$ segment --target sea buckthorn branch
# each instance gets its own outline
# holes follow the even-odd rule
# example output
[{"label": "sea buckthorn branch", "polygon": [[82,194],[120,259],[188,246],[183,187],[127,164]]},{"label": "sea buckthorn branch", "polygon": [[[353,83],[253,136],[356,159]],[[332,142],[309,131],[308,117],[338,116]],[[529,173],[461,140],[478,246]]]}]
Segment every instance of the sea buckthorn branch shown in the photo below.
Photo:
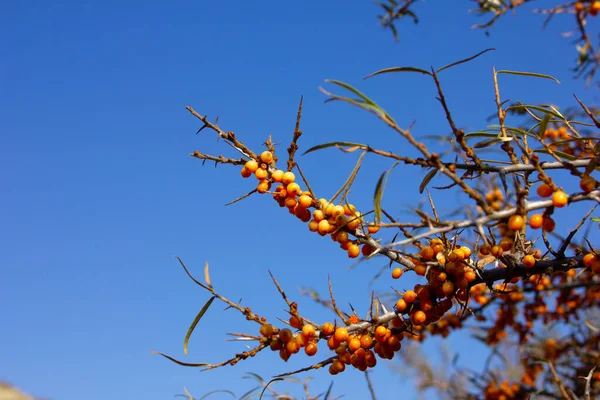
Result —
[{"label": "sea buckthorn branch", "polygon": [[[474,219],[461,221],[449,222],[445,226],[431,229],[428,231],[417,235],[410,239],[403,240],[389,244],[388,247],[392,247],[403,246],[409,244],[413,241],[465,228],[476,226],[485,226],[492,222],[504,219],[516,214],[518,208],[511,208],[504,210],[498,211],[491,214]],[[600,202],[600,190],[595,190],[589,193],[575,193],[567,197],[570,204],[571,203],[589,200]],[[538,200],[540,201],[526,202],[525,207],[525,211],[529,212],[534,210],[546,208],[553,206],[553,200]],[[387,224],[387,226],[392,226],[395,224]]]},{"label": "sea buckthorn branch", "polygon": [[457,142],[467,157],[471,159],[477,167],[481,167],[482,163],[471,147],[469,147],[464,137],[465,133],[457,128],[452,117],[444,96],[438,76],[434,68],[431,68],[431,73],[435,83],[437,89],[438,95],[437,99],[439,100],[445,112],[446,118],[455,137]]},{"label": "sea buckthorn branch", "polygon": [[291,172],[296,165],[294,160],[294,156],[298,148],[297,142],[302,133],[300,129],[300,124],[302,113],[303,97],[301,97],[299,106],[297,114],[296,123],[293,135],[293,138],[289,147],[288,148],[289,157],[287,163],[287,170]]},{"label": "sea buckthorn branch", "polygon": [[214,161],[216,166],[219,163],[225,164],[240,165],[244,165],[247,160],[243,159],[237,159],[227,158],[221,155],[217,156],[213,156],[195,151],[189,155],[202,160],[203,160],[203,163],[207,161]]}]

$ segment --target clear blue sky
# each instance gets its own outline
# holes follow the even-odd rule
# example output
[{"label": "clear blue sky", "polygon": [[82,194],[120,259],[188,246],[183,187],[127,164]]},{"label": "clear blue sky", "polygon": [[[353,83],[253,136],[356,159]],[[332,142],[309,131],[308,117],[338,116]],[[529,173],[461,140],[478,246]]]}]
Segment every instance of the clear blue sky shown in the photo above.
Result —
[{"label": "clear blue sky", "polygon": [[[472,2],[431,1],[416,8],[421,14],[421,24],[403,23],[399,44],[376,24],[377,7],[368,1],[248,2],[205,2],[103,1],[4,2],[0,8],[1,51],[0,72],[0,151],[2,194],[0,201],[0,318],[0,379],[14,383],[30,393],[52,399],[166,399],[188,388],[196,396],[213,389],[228,388],[240,396],[251,384],[238,378],[247,370],[268,376],[308,364],[304,355],[284,364],[271,352],[235,366],[205,373],[180,367],[149,352],[155,349],[189,361],[219,362],[243,347],[223,341],[227,332],[257,329],[215,303],[192,337],[189,356],[183,357],[183,338],[192,319],[209,296],[191,284],[173,257],[178,254],[199,274],[205,262],[210,262],[214,286],[221,292],[272,318],[283,315],[284,304],[268,279],[268,268],[314,320],[327,321],[331,315],[295,294],[298,286],[311,286],[323,291],[330,271],[341,304],[351,303],[364,314],[369,300],[368,281],[384,262],[375,260],[348,273],[351,262],[327,239],[318,238],[266,198],[256,196],[229,208],[223,204],[250,190],[250,182],[239,179],[239,169],[204,165],[187,155],[195,149],[214,154],[233,154],[207,130],[195,137],[199,124],[184,108],[187,104],[212,117],[219,115],[221,126],[256,148],[270,135],[285,146],[291,137],[299,97],[304,94],[303,148],[331,140],[353,140],[402,151],[406,143],[367,114],[344,104],[323,104],[324,97],[317,88],[331,77],[353,83],[378,100],[405,127],[415,119],[415,135],[445,134],[449,132],[430,81],[419,75],[394,75],[362,82],[362,77],[378,69],[397,65],[440,66],[492,46],[498,49],[469,64],[445,72],[441,78],[458,124],[466,129],[485,128],[485,118],[494,112],[491,67],[539,71],[557,76],[563,84],[512,77],[501,79],[503,98],[571,105],[573,91],[589,102],[596,94],[572,80],[567,68],[577,56],[568,39],[559,36],[571,27],[571,20],[559,17],[542,33],[542,18],[526,13],[500,21],[489,37],[469,27],[480,20],[466,11]],[[327,198],[343,183],[358,155],[341,155],[331,151],[304,156],[299,159],[315,191]],[[406,205],[420,202],[417,187],[424,173],[402,167],[393,175],[384,205],[398,213]],[[351,199],[368,210],[376,178],[390,163],[369,156]],[[411,391],[410,385],[383,366],[373,374],[381,400],[400,390]],[[336,379],[336,392],[350,398],[367,398],[366,386],[360,374],[352,370]],[[313,373],[315,393],[326,388],[331,379],[324,373]],[[450,340],[453,349],[477,349],[456,334]],[[409,277],[400,289],[415,283]],[[387,278],[378,286],[389,288]],[[478,364],[480,358],[462,360]]]}]

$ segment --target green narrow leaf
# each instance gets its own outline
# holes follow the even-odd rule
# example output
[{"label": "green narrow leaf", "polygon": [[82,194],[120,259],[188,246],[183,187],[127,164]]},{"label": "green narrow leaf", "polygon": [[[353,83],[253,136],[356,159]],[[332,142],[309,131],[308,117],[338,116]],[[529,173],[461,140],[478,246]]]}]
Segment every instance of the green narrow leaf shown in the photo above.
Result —
[{"label": "green narrow leaf", "polygon": [[495,144],[502,142],[501,140],[497,138],[497,135],[493,135],[496,136],[492,139],[484,140],[479,142],[474,145],[473,144],[473,148],[484,148],[489,147]]},{"label": "green narrow leaf", "polygon": [[506,74],[515,75],[528,76],[541,78],[548,79],[555,81],[555,82],[560,84],[560,82],[555,78],[549,75],[531,72],[518,71],[504,70],[500,70],[496,72],[498,73],[496,74]]},{"label": "green narrow leaf", "polygon": [[229,394],[233,397],[235,398],[237,396],[232,392],[233,391],[221,389],[223,390],[214,390],[210,392],[207,393],[198,399],[198,400],[202,400],[205,399],[214,394],[221,393],[225,393]]},{"label": "green narrow leaf", "polygon": [[259,400],[261,400],[262,399],[265,392],[268,387],[273,383],[277,381],[281,381],[284,379],[280,377],[276,377],[278,378],[274,378],[270,381],[267,384],[263,389],[260,395]]},{"label": "green narrow leaf", "polygon": [[505,129],[512,133],[514,133],[521,136],[529,136],[537,139],[537,137],[536,135],[519,128],[513,127],[505,126]]},{"label": "green narrow leaf", "polygon": [[595,217],[591,218],[592,221],[596,222],[600,222],[600,217]]},{"label": "green narrow leaf", "polygon": [[532,105],[528,105],[521,104],[517,105],[510,106],[503,111],[507,112],[513,109],[526,109],[526,110],[530,109],[542,112],[546,114],[549,114],[553,116],[562,120],[564,120],[564,116],[563,118],[560,114],[555,113],[555,112],[542,107]]},{"label": "green narrow leaf", "polygon": [[205,281],[206,281],[208,287],[212,289],[212,286],[209,274],[209,266],[208,262],[206,262],[205,267],[204,273],[205,277]]},{"label": "green narrow leaf", "polygon": [[375,76],[388,73],[401,72],[415,72],[428,75],[433,75],[431,73],[425,70],[419,68],[411,67],[392,67],[390,68],[382,69],[366,76],[364,79],[367,79],[372,77]]},{"label": "green narrow leaf", "polygon": [[188,367],[207,367],[212,365],[208,363],[188,363],[180,361],[166,354],[154,351],[150,352],[153,354],[157,354],[162,356],[177,364]]},{"label": "green narrow leaf", "polygon": [[384,172],[380,177],[378,181],[375,189],[374,200],[374,205],[375,221],[376,223],[380,222],[382,218],[381,215],[382,213],[381,202],[384,190],[388,179],[392,171],[398,164],[396,161],[389,170]]},{"label": "green narrow leaf", "polygon": [[549,120],[550,120],[550,115],[548,114],[546,114],[543,119],[539,124],[538,134],[537,138],[540,140],[543,140],[545,132],[546,132]]},{"label": "green narrow leaf", "polygon": [[[558,156],[567,160],[572,161],[577,160],[577,157],[565,153],[560,151],[554,150],[551,152]],[[545,149],[538,149],[533,151],[535,153],[550,154],[550,152]]]},{"label": "green narrow leaf", "polygon": [[420,185],[419,190],[420,193],[424,193],[423,192],[428,184],[433,178],[437,173],[439,171],[436,169],[431,169],[426,175]]},{"label": "green narrow leaf", "polygon": [[330,142],[318,145],[310,148],[303,153],[303,155],[305,155],[314,151],[319,150],[326,148],[333,147],[357,147],[365,149],[369,147],[367,145],[351,142],[345,142],[339,141],[337,142]]},{"label": "green narrow leaf", "polygon": [[350,85],[344,82],[336,80],[325,80],[325,82],[327,82],[335,84],[344,88],[352,92],[358,96],[369,105],[379,108],[375,102],[361,92],[356,89]]},{"label": "green narrow leaf", "polygon": [[329,201],[329,203],[333,203],[334,200],[347,189],[349,190],[349,189],[357,175],[358,171],[359,170],[363,159],[367,152],[363,152],[358,159],[356,164],[351,173],[340,189],[333,196]]},{"label": "green narrow leaf", "polygon": [[186,354],[187,356],[188,350],[188,342],[193,331],[200,320],[206,312],[216,297],[214,296],[208,300],[197,315],[196,317],[189,328],[184,340],[184,354]]},{"label": "green narrow leaf", "polygon": [[493,51],[496,49],[494,48],[488,48],[475,55],[465,59],[457,61],[442,67],[437,70],[436,73],[438,73],[444,70],[460,64],[465,63],[472,60],[489,51]]},{"label": "green narrow leaf", "polygon": [[381,200],[383,193],[384,179],[388,171],[383,172],[378,181],[375,189],[374,200],[375,223],[381,221],[381,213],[382,215],[381,206]]}]

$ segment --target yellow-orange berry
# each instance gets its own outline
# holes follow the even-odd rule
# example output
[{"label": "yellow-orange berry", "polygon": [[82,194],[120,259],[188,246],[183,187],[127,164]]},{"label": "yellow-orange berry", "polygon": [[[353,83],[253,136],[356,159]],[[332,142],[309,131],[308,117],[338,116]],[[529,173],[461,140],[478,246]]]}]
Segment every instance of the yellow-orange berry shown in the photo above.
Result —
[{"label": "yellow-orange berry", "polygon": [[265,169],[261,168],[257,168],[254,173],[256,178],[260,180],[263,180],[267,178],[267,172]]},{"label": "yellow-orange berry", "polygon": [[551,196],[553,192],[552,188],[548,185],[544,183],[543,183],[539,185],[537,189],[537,193],[540,197],[545,198],[549,197]]},{"label": "yellow-orange berry", "polygon": [[315,220],[311,220],[308,225],[310,231],[313,232],[317,232],[319,223]]},{"label": "yellow-orange berry", "polygon": [[498,257],[501,255],[502,255],[503,251],[502,247],[498,246],[499,245],[494,245],[493,247],[492,245],[490,252],[493,256],[497,258]]},{"label": "yellow-orange berry", "polygon": [[351,258],[355,258],[359,256],[360,254],[360,250],[359,246],[353,243],[354,244],[350,244],[347,251],[349,257]]},{"label": "yellow-orange berry", "polygon": [[331,335],[334,331],[334,325],[331,323],[327,322],[323,324],[320,329],[321,333],[326,336]]},{"label": "yellow-orange berry", "polygon": [[303,194],[299,197],[298,201],[301,206],[305,208],[309,208],[312,204],[312,198],[308,195]]},{"label": "yellow-orange berry", "polygon": [[508,223],[509,230],[510,229],[516,231],[521,229],[522,228],[524,224],[524,220],[522,216],[520,215],[513,215],[509,218]]},{"label": "yellow-orange berry", "polygon": [[543,218],[542,214],[535,214],[531,216],[529,222],[529,226],[533,229],[539,229],[543,224]]},{"label": "yellow-orange berry", "polygon": [[286,190],[288,194],[288,196],[293,197],[294,197],[299,194],[300,190],[301,192],[300,186],[296,183],[294,182],[287,185]]},{"label": "yellow-orange berry", "polygon": [[579,12],[583,10],[584,6],[581,2],[577,2],[576,4],[575,2],[574,8],[576,12]]},{"label": "yellow-orange berry", "polygon": [[431,246],[423,246],[420,251],[420,255],[421,257],[424,261],[428,261],[432,259],[434,256],[434,252]]},{"label": "yellow-orange berry", "polygon": [[275,170],[271,175],[271,177],[274,182],[282,182],[284,174],[284,171],[280,170]]},{"label": "yellow-orange berry", "polygon": [[600,1],[594,1],[591,6],[590,9],[590,14],[594,16],[596,16],[600,10]]},{"label": "yellow-orange berry", "polygon": [[411,316],[411,321],[416,325],[423,325],[425,322],[427,318],[425,313],[423,311],[419,310],[417,311],[415,311]]},{"label": "yellow-orange berry", "polygon": [[467,269],[464,274],[464,280],[468,283],[473,282],[477,277],[476,273],[471,269]]},{"label": "yellow-orange berry", "polygon": [[312,338],[314,336],[316,331],[314,326],[309,324],[307,324],[302,327],[302,335],[303,335],[308,338]]},{"label": "yellow-orange berry", "polygon": [[241,170],[241,174],[243,178],[247,178],[251,176],[252,174],[247,168],[243,167]]},{"label": "yellow-orange berry", "polygon": [[341,216],[343,216],[345,212],[344,209],[344,207],[340,205],[336,205],[332,207],[332,212],[331,214],[336,217]]},{"label": "yellow-orange berry", "polygon": [[257,186],[257,192],[262,194],[267,192],[270,188],[271,187],[271,183],[267,180],[261,180]]},{"label": "yellow-orange berry", "polygon": [[328,234],[330,229],[330,225],[328,221],[324,219],[318,222],[318,232],[323,235]]},{"label": "yellow-orange berry", "polygon": [[491,250],[491,246],[487,244],[483,244],[483,245],[479,247],[479,254],[485,256],[490,254]]},{"label": "yellow-orange berry", "polygon": [[317,353],[318,349],[317,343],[311,342],[307,344],[305,348],[305,353],[309,356],[313,356]]},{"label": "yellow-orange berry", "polygon": [[583,264],[587,267],[591,267],[591,266],[597,259],[597,258],[596,254],[592,253],[587,253],[589,254],[584,255],[583,260]]},{"label": "yellow-orange berry", "polygon": [[502,249],[504,251],[508,251],[512,248],[513,244],[513,240],[512,239],[508,237],[504,237],[500,242],[499,245]]},{"label": "yellow-orange berry", "polygon": [[566,206],[568,202],[568,196],[562,190],[558,190],[553,194],[552,198],[552,202],[555,207],[560,208]]},{"label": "yellow-orange berry", "polygon": [[290,354],[294,354],[299,352],[300,348],[300,345],[294,340],[292,340],[286,343],[286,349]]},{"label": "yellow-orange berry", "polygon": [[348,342],[348,348],[353,352],[357,350],[361,347],[361,343],[359,339],[355,337]]},{"label": "yellow-orange berry", "polygon": [[397,279],[401,277],[403,273],[403,272],[402,268],[395,268],[392,272],[392,277],[393,279]]},{"label": "yellow-orange berry", "polygon": [[339,327],[335,329],[334,336],[335,340],[341,343],[342,342],[344,342],[348,337],[348,332],[346,328],[342,327]]},{"label": "yellow-orange berry", "polygon": [[582,178],[580,182],[580,189],[586,193],[588,193],[595,189],[597,183],[595,179],[590,176],[586,176]]},{"label": "yellow-orange berry", "polygon": [[465,259],[467,259],[471,256],[472,252],[472,251],[469,247],[463,246],[461,246],[460,249],[463,253]]},{"label": "yellow-orange berry", "polygon": [[369,224],[368,229],[367,227],[369,233],[372,234],[374,234],[378,232],[380,228],[379,226],[373,223],[371,224]]},{"label": "yellow-orange berry", "polygon": [[451,296],[454,292],[455,288],[453,283],[450,281],[445,281],[442,286],[442,290],[445,296]]},{"label": "yellow-orange berry", "polygon": [[372,247],[368,244],[364,244],[361,250],[363,256],[367,257],[372,254],[375,250],[376,249]]},{"label": "yellow-orange berry", "polygon": [[403,298],[407,303],[413,303],[417,298],[417,294],[415,291],[411,290],[408,290],[404,293]]},{"label": "yellow-orange berry", "polygon": [[261,335],[266,337],[270,337],[273,335],[274,329],[272,325],[268,324],[263,324],[265,325],[261,325],[260,329],[260,333]]},{"label": "yellow-orange berry", "polygon": [[250,172],[253,173],[257,170],[259,166],[257,161],[252,159],[253,160],[249,160],[246,162],[244,167]]},{"label": "yellow-orange berry", "polygon": [[405,300],[403,299],[399,299],[396,303],[396,305],[395,305],[399,312],[405,311],[408,306]]},{"label": "yellow-orange berry", "polygon": [[295,182],[295,175],[291,172],[288,171],[283,174],[282,181],[285,185],[289,185],[291,183]]},{"label": "yellow-orange berry", "polygon": [[522,262],[524,266],[530,268],[534,266],[536,261],[534,257],[531,255],[527,255],[523,257]]},{"label": "yellow-orange berry", "polygon": [[270,164],[273,160],[273,154],[269,151],[264,151],[260,156],[261,161],[267,164]]},{"label": "yellow-orange berry", "polygon": [[361,347],[365,349],[369,349],[372,346],[373,340],[370,334],[363,334],[360,339],[360,343]]}]

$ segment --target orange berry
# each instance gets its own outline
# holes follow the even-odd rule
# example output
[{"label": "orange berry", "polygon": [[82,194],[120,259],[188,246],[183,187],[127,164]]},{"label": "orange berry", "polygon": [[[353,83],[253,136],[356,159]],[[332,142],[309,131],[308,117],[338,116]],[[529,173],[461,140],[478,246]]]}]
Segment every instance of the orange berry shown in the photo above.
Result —
[{"label": "orange berry", "polygon": [[286,190],[288,194],[289,197],[294,197],[299,194],[300,190],[301,192],[300,186],[296,183],[291,183],[287,185]]},{"label": "orange berry", "polygon": [[267,178],[267,172],[265,169],[261,168],[257,168],[254,173],[255,177],[260,180],[263,180]]},{"label": "orange berry", "polygon": [[314,326],[309,324],[307,324],[302,327],[302,335],[308,338],[310,338],[314,337],[316,331]]},{"label": "orange berry", "polygon": [[322,210],[318,210],[318,209],[313,212],[313,216],[316,221],[320,221],[324,219],[325,217],[324,213]]},{"label": "orange berry", "polygon": [[334,360],[331,366],[332,369],[336,371],[336,373],[339,373],[344,371],[345,369],[345,364],[338,359],[339,360]]},{"label": "orange berry", "polygon": [[591,266],[597,259],[597,258],[596,254],[592,253],[587,253],[583,258],[583,264],[587,267],[591,267]]},{"label": "orange berry", "polygon": [[551,196],[553,192],[552,188],[548,185],[544,183],[543,183],[539,185],[537,189],[537,193],[540,197],[545,198],[549,197]]},{"label": "orange berry", "polygon": [[269,151],[264,151],[260,156],[261,161],[267,164],[270,164],[273,160],[273,154]]},{"label": "orange berry", "polygon": [[532,229],[539,229],[543,224],[543,218],[542,214],[535,214],[530,217],[529,224]]},{"label": "orange berry", "polygon": [[600,10],[600,1],[594,1],[590,9],[590,14],[594,16],[596,16]]},{"label": "orange berry", "polygon": [[329,233],[330,227],[330,225],[328,221],[324,219],[324,220],[319,221],[318,226],[318,232],[323,235]]},{"label": "orange berry", "polygon": [[348,241],[349,239],[348,233],[344,231],[340,230],[335,235],[335,241],[342,243]]},{"label": "orange berry", "polygon": [[558,190],[553,194],[552,198],[552,202],[555,207],[560,208],[566,206],[568,202],[568,196],[562,190]]},{"label": "orange berry", "polygon": [[299,318],[295,316],[291,316],[289,319],[290,326],[291,326],[296,329],[298,329],[302,328],[302,322]]},{"label": "orange berry", "polygon": [[595,179],[593,177],[589,176],[585,176],[581,179],[580,184],[580,189],[586,193],[588,193],[595,189],[597,183]]},{"label": "orange berry", "polygon": [[327,322],[323,324],[320,329],[321,333],[326,336],[331,335],[334,331],[334,325],[331,323]]},{"label": "orange berry", "polygon": [[336,217],[341,216],[343,216],[345,212],[344,209],[344,207],[340,205],[336,205],[332,207],[332,212],[331,214]]},{"label": "orange berry", "polygon": [[378,232],[380,228],[379,226],[373,223],[371,224],[369,224],[368,229],[367,227],[369,233],[372,234],[374,234]]},{"label": "orange berry", "polygon": [[447,297],[451,296],[454,292],[455,286],[454,288],[454,284],[450,281],[446,281],[442,286],[442,290],[445,296]]},{"label": "orange berry", "polygon": [[253,174],[245,167],[244,166],[241,170],[241,174],[243,178],[247,178],[251,176]]},{"label": "orange berry", "polygon": [[425,313],[423,311],[419,310],[417,311],[415,311],[411,316],[411,321],[416,325],[423,325],[425,322],[427,318]]},{"label": "orange berry", "polygon": [[287,350],[286,347],[282,347],[280,350],[280,358],[287,362],[289,359],[291,355]]},{"label": "orange berry", "polygon": [[417,298],[417,294],[415,291],[411,290],[408,290],[404,293],[403,298],[407,303],[413,303]]},{"label": "orange berry", "polygon": [[286,349],[290,354],[294,354],[298,353],[300,349],[300,345],[294,340],[292,340],[286,343]]},{"label": "orange berry", "polygon": [[476,273],[471,269],[468,269],[464,274],[464,280],[468,283],[473,282],[477,277]]},{"label": "orange berry", "polygon": [[344,214],[347,216],[353,216],[356,211],[356,207],[354,205],[350,204],[346,204],[345,206],[344,204]]},{"label": "orange berry", "polygon": [[400,268],[395,268],[392,272],[392,277],[393,279],[397,279],[401,277],[403,273],[403,270]]},{"label": "orange berry", "polygon": [[401,312],[405,310],[408,306],[405,300],[403,299],[399,299],[396,304],[396,308]]},{"label": "orange berry", "polygon": [[308,195],[303,194],[299,197],[298,201],[301,206],[305,208],[309,208],[312,204],[312,198]]},{"label": "orange berry", "polygon": [[250,173],[254,173],[258,168],[259,166],[257,161],[255,160],[250,160],[246,162],[244,168],[246,168]]},{"label": "orange berry", "polygon": [[361,224],[361,220],[360,217],[356,216],[352,217],[350,217],[346,225],[349,230],[353,231],[357,229],[360,225]]},{"label": "orange berry", "polygon": [[423,264],[416,264],[414,268],[414,272],[418,275],[420,276],[424,276],[427,270],[427,266]]},{"label": "orange berry", "polygon": [[522,262],[525,267],[530,268],[534,266],[536,262],[535,258],[531,255],[527,255],[523,257]]},{"label": "orange berry", "polygon": [[574,8],[576,12],[579,12],[583,10],[584,6],[581,2],[577,2],[576,4],[575,2]]},{"label": "orange berry", "polygon": [[360,254],[360,250],[359,246],[353,243],[354,244],[350,244],[347,251],[349,257],[351,258],[355,258],[359,256]]},{"label": "orange berry", "polygon": [[262,194],[268,192],[271,186],[271,183],[267,180],[261,180],[258,185],[257,188],[257,192]]},{"label": "orange berry", "polygon": [[356,324],[361,321],[360,320],[359,317],[355,315],[351,315],[348,320],[349,323],[352,324]]},{"label": "orange berry", "polygon": [[272,325],[268,324],[263,324],[265,325],[261,325],[260,330],[260,334],[263,336],[267,337],[271,337],[273,334],[274,329]]},{"label": "orange berry", "polygon": [[372,345],[373,341],[373,338],[369,335],[371,334],[363,334],[360,339],[360,343],[361,347],[365,349],[369,349]]},{"label": "orange berry", "polygon": [[348,342],[348,348],[353,352],[361,348],[361,343],[359,339],[355,337]]},{"label": "orange berry", "polygon": [[275,170],[271,175],[271,179],[275,182],[282,182],[284,174],[284,171],[280,170]]},{"label": "orange berry", "polygon": [[286,197],[285,202],[285,206],[293,210],[293,209],[297,204],[297,200],[293,197]]},{"label": "orange berry", "polygon": [[305,348],[305,353],[309,356],[313,356],[317,353],[318,349],[317,344],[313,342],[311,342],[307,344]]},{"label": "orange berry", "polygon": [[504,251],[508,251],[512,248],[513,244],[513,240],[511,238],[505,237],[500,241],[499,245],[502,249]]},{"label": "orange berry", "polygon": [[472,251],[469,247],[463,246],[461,246],[460,249],[463,253],[464,254],[464,258],[467,259],[471,256],[472,252]]},{"label": "orange berry", "polygon": [[513,215],[509,218],[508,222],[508,226],[510,230],[516,231],[520,230],[523,226],[524,224],[524,220],[522,216],[520,215]]},{"label": "orange berry", "polygon": [[421,258],[425,261],[427,261],[431,260],[434,256],[434,252],[431,246],[425,246],[421,248],[420,253]]},{"label": "orange berry", "polygon": [[333,338],[334,337],[336,341],[340,342],[340,343],[345,341],[348,337],[348,332],[346,328],[342,327],[339,327],[335,330]]},{"label": "orange berry", "polygon": [[597,260],[593,262],[591,266],[591,269],[594,274],[600,274],[600,260]]},{"label": "orange berry", "polygon": [[283,174],[282,181],[285,185],[289,185],[289,184],[294,182],[295,180],[295,175],[291,172],[288,171]]},{"label": "orange berry", "polygon": [[550,217],[547,217],[543,218],[543,229],[548,232],[552,232],[555,229],[556,225],[555,221],[551,218]]},{"label": "orange berry", "polygon": [[501,255],[502,255],[503,251],[502,247],[498,246],[499,245],[496,245],[492,246],[490,251],[493,256],[497,258],[498,257]]},{"label": "orange berry", "polygon": [[313,232],[317,232],[319,223],[317,221],[313,220],[311,220],[308,225],[310,231]]},{"label": "orange berry", "polygon": [[491,247],[487,244],[483,244],[483,245],[479,247],[479,254],[485,256],[485,255],[489,255],[491,251]]},{"label": "orange berry", "polygon": [[286,328],[283,329],[279,331],[279,340],[280,340],[284,343],[286,343],[292,340],[293,336],[293,335],[290,329]]}]

